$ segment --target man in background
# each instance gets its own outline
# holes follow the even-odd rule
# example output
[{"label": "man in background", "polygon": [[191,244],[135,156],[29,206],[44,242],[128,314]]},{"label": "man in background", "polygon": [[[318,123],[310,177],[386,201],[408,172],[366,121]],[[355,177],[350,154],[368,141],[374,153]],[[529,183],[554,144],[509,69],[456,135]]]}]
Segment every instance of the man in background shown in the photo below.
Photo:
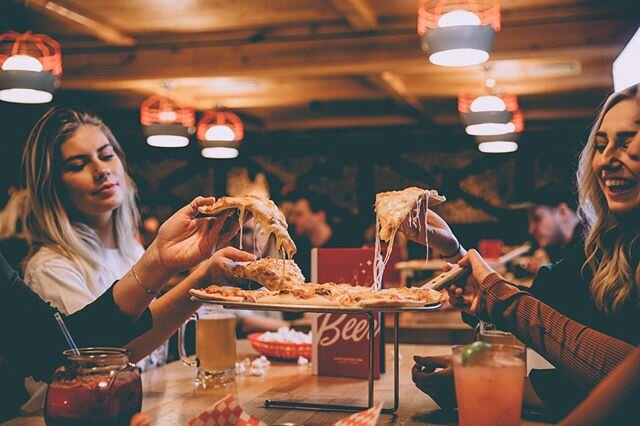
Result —
[{"label": "man in background", "polygon": [[294,203],[290,218],[290,225],[295,229],[294,238],[298,248],[295,258],[296,262],[300,267],[308,281],[310,277],[310,265],[311,261],[310,252],[312,248],[335,248],[358,247],[362,244],[354,234],[354,230],[344,226],[344,219],[335,213],[331,203],[326,197],[316,194],[297,192],[286,197]]},{"label": "man in background", "polygon": [[542,265],[556,262],[562,259],[570,248],[579,243],[583,236],[583,228],[580,220],[576,212],[576,197],[566,188],[553,184],[548,184],[535,190],[532,199],[532,204],[528,212],[528,232],[535,240],[539,247],[531,258],[527,267],[530,273],[535,274]]}]

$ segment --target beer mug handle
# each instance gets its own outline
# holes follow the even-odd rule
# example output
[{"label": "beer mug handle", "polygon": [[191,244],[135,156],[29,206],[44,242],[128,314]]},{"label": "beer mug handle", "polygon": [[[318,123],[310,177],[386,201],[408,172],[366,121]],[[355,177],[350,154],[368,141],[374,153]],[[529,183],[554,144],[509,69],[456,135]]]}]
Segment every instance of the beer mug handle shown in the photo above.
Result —
[{"label": "beer mug handle", "polygon": [[186,365],[192,367],[199,367],[199,361],[195,355],[192,357],[188,357],[186,354],[184,336],[187,324],[192,321],[197,321],[198,317],[197,313],[191,316],[187,321],[185,321],[178,331],[178,349],[180,360]]}]

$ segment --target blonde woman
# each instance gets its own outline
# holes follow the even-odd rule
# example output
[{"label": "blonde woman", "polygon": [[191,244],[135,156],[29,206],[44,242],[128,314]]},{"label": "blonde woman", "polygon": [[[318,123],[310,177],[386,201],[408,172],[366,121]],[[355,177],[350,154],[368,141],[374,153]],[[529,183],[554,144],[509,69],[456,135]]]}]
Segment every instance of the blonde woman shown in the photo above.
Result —
[{"label": "blonde woman", "polygon": [[[26,233],[32,247],[25,269],[25,281],[40,297],[65,314],[72,314],[95,300],[117,280],[124,276],[145,251],[135,237],[140,215],[135,201],[137,189],[128,173],[123,151],[111,131],[97,116],[82,110],[54,106],[37,121],[27,140],[23,155],[23,166],[29,203],[29,213],[25,222]],[[164,344],[138,364],[144,369],[166,363],[168,345]]]},{"label": "blonde woman", "polygon": [[[566,410],[581,400],[594,382],[593,377],[586,383],[566,366],[566,359],[577,356],[588,360],[596,378],[600,378],[620,361],[629,348],[640,344],[640,188],[640,100],[637,85],[613,95],[606,101],[581,154],[577,176],[581,215],[588,231],[584,245],[571,251],[563,261],[540,270],[530,291],[538,300],[534,303],[529,295],[508,284],[502,277],[491,270],[475,251],[461,261],[473,267],[474,277],[464,289],[455,288],[449,293],[452,304],[504,327],[526,343],[537,348],[566,374],[562,377],[554,371],[532,373],[530,377],[535,393],[531,401]],[[451,262],[458,262],[466,253],[445,222],[428,210],[429,240],[440,253],[447,253]],[[421,376],[422,387],[439,386],[434,392],[443,394],[444,380],[434,386],[435,376]],[[591,330],[609,339],[588,339],[586,330]],[[420,369],[431,370],[430,360],[420,359]],[[412,240],[424,241],[412,234],[406,223],[404,227]],[[567,325],[565,318],[572,321],[572,326]]]}]

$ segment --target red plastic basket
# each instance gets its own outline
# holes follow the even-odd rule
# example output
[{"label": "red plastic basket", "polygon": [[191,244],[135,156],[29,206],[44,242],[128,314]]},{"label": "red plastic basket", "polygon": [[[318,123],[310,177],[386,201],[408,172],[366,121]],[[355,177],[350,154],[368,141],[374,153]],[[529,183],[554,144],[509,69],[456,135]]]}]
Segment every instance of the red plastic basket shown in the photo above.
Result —
[{"label": "red plastic basket", "polygon": [[309,343],[301,343],[299,344],[283,342],[265,342],[259,340],[263,333],[250,333],[247,337],[253,347],[257,352],[270,358],[282,360],[296,360],[301,356],[311,360],[312,345]]}]

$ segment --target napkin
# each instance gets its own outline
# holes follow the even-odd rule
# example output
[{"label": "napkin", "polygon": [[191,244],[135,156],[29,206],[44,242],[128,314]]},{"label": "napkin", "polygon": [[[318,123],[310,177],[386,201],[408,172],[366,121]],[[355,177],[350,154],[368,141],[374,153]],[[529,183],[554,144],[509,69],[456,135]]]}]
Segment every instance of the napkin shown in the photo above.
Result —
[{"label": "napkin", "polygon": [[382,402],[365,411],[362,411],[351,415],[335,423],[334,426],[372,426],[376,424],[380,415],[383,403]]},{"label": "napkin", "polygon": [[250,415],[239,406],[232,395],[228,395],[189,421],[188,426],[268,426],[266,423],[259,419]]}]

